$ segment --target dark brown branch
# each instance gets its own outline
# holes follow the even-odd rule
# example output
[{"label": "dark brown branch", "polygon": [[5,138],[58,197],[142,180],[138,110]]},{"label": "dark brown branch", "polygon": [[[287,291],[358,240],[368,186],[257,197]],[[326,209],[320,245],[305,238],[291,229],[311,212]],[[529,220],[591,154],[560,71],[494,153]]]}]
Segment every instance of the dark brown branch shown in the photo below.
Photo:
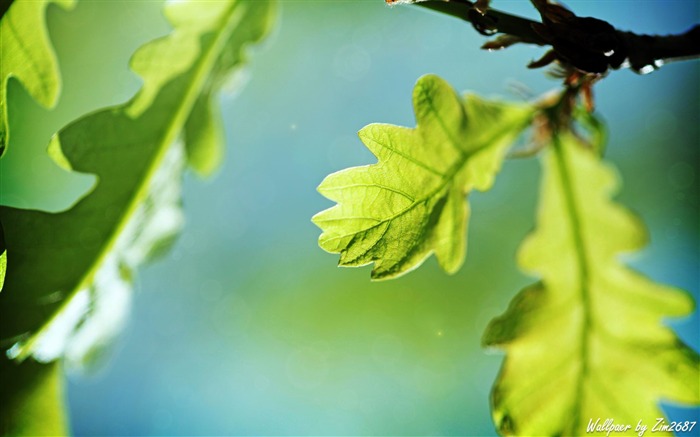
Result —
[{"label": "dark brown branch", "polygon": [[497,32],[517,36],[522,42],[540,45],[544,45],[547,43],[532,29],[532,24],[538,23],[535,21],[492,9],[487,10],[485,15],[482,15],[473,8],[473,3],[467,0],[454,0],[450,1],[434,0],[422,2],[417,4],[423,7],[443,13],[469,22],[482,34],[489,34],[489,32],[480,30],[489,25],[493,25]]},{"label": "dark brown branch", "polygon": [[[500,33],[512,36],[507,45],[517,42],[541,45],[551,45],[557,60],[589,73],[603,73],[610,68],[614,69],[628,66],[638,73],[646,73],[666,63],[681,60],[700,58],[700,26],[695,26],[683,34],[662,36],[640,35],[630,32],[617,30],[606,22],[594,18],[559,15],[550,18],[541,6],[547,6],[549,2],[538,2],[543,19],[542,23],[489,8],[485,14],[478,12],[470,0],[431,0],[418,3],[420,6],[458,18],[471,23],[477,31],[485,35]],[[487,43],[486,48],[498,47],[498,40],[494,43]],[[554,8],[561,8],[556,5],[550,5]]]},{"label": "dark brown branch", "polygon": [[695,59],[700,57],[700,25],[696,25],[682,34],[661,36],[639,35],[629,32],[618,31],[618,35],[625,46],[627,50],[629,63],[632,68],[637,71],[643,70],[647,66],[660,67],[659,62],[664,63],[683,60]]}]

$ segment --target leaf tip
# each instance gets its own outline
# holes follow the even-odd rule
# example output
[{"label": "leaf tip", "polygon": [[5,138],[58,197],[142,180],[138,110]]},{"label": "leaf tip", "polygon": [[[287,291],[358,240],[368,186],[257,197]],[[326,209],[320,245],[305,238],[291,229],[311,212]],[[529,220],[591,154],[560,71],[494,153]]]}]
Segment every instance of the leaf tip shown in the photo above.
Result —
[{"label": "leaf tip", "polygon": [[320,223],[322,215],[324,214],[325,210],[324,210],[313,215],[310,220],[314,225],[322,229],[322,225]]},{"label": "leaf tip", "polygon": [[217,170],[221,167],[224,157],[224,147],[219,144],[215,144],[211,149],[204,151],[200,149],[191,150],[190,148],[187,149],[189,166],[199,178],[208,178],[215,174]]},{"label": "leaf tip", "polygon": [[[457,248],[457,252],[453,253],[447,253],[443,254],[437,251],[435,253],[439,265],[442,270],[449,275],[455,275],[461,268],[464,264],[466,258],[466,254],[463,248],[458,243]],[[463,240],[467,237],[459,235]]]}]

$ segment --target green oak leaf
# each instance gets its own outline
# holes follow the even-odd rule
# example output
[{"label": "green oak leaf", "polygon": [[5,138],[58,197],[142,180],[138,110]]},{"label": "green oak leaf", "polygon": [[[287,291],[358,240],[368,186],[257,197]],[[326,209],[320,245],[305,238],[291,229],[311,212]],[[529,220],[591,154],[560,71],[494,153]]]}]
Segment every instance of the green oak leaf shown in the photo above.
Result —
[{"label": "green oak leaf", "polygon": [[471,95],[461,99],[446,82],[434,75],[427,75],[418,80],[413,93],[413,102],[417,125],[414,129],[384,124],[372,124],[359,131],[359,137],[378,159],[376,164],[348,169],[329,175],[318,188],[319,192],[339,204],[314,216],[312,221],[323,230],[318,243],[326,251],[340,254],[339,266],[360,266],[375,262],[371,277],[376,280],[397,277],[419,266],[431,253],[435,253],[440,266],[449,273],[455,272],[463,262],[466,249],[466,227],[469,211],[465,196],[474,189],[484,191],[490,188],[508,147],[527,125],[534,111],[531,106],[490,101]]},{"label": "green oak leaf", "polygon": [[14,77],[22,84],[35,101],[48,109],[56,104],[61,88],[60,74],[56,57],[50,42],[45,22],[45,11],[48,4],[55,3],[66,9],[72,8],[75,2],[71,0],[15,0],[0,22],[0,157],[8,146],[10,137],[7,108],[7,87],[9,78]]},{"label": "green oak leaf", "polygon": [[16,340],[8,354],[20,360],[30,355],[43,363],[62,356],[81,365],[85,357],[96,357],[99,347],[115,334],[122,323],[130,300],[132,275],[137,266],[165,247],[173,240],[183,221],[180,205],[180,181],[187,149],[200,160],[193,164],[200,170],[211,169],[211,147],[211,136],[201,134],[195,145],[184,145],[177,139],[192,140],[192,133],[211,128],[213,121],[196,112],[215,95],[225,75],[241,65],[245,46],[261,39],[269,31],[274,10],[272,1],[231,0],[215,2],[182,1],[166,3],[166,15],[175,29],[169,35],[144,45],[134,55],[131,66],[144,80],[143,88],[130,102],[93,113],[77,120],[60,131],[49,146],[49,153],[60,164],[75,171],[96,174],[100,180],[94,190],[66,212],[50,213],[2,207],[0,212],[8,254],[5,287],[0,294],[0,338]]},{"label": "green oak leaf", "polygon": [[680,290],[656,283],[625,266],[619,260],[620,254],[637,250],[645,244],[647,238],[643,226],[633,214],[610,200],[619,187],[616,173],[571,133],[556,134],[544,158],[544,171],[537,228],[525,241],[519,253],[519,266],[541,277],[541,281],[522,290],[513,300],[505,313],[490,323],[483,339],[484,346],[496,346],[506,351],[506,357],[492,393],[493,416],[498,429],[503,435],[585,435],[588,427],[612,417],[615,424],[631,424],[630,436],[640,420],[650,427],[663,415],[657,404],[662,400],[691,404],[700,403],[700,364],[698,355],[679,340],[671,329],[664,325],[665,318],[688,315],[693,309],[693,300]]}]

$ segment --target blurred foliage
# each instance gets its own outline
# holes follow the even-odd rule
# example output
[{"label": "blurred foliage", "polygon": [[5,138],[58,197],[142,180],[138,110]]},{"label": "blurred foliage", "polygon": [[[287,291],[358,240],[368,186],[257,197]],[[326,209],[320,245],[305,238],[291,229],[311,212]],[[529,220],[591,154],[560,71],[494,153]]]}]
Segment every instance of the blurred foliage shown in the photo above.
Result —
[{"label": "blurred foliage", "polygon": [[[213,171],[221,154],[220,121],[213,119],[212,99],[229,74],[244,61],[243,49],[267,35],[273,18],[273,2],[234,1],[213,3],[181,2],[167,4],[165,11],[175,31],[140,48],[132,57],[131,68],[145,80],[142,89],[129,103],[92,113],[70,124],[55,136],[47,149],[50,157],[65,170],[96,174],[98,181],[97,188],[66,212],[53,213],[2,206],[0,212],[9,269],[3,252],[1,272],[5,281],[0,298],[0,336],[4,343],[15,342],[6,353],[10,359],[24,360],[30,356],[45,363],[64,357],[71,364],[83,365],[85,360],[100,354],[94,350],[104,347],[121,327],[129,305],[133,270],[165,245],[169,245],[181,225],[180,180],[184,164],[182,145],[177,142],[183,130],[194,165],[202,175]],[[58,74],[43,24],[44,2],[16,2],[2,21],[3,37],[2,65],[11,67],[3,73],[2,108],[9,107],[4,88],[8,74],[17,74],[33,96],[46,105],[55,103],[58,93]],[[2,404],[8,432],[25,432],[11,421],[22,421],[23,402],[33,402],[19,389],[17,401]],[[27,371],[25,386],[32,384],[31,377],[34,368],[39,388],[43,382],[40,374],[49,370],[33,365],[22,365]],[[18,373],[3,359],[6,378]],[[62,413],[60,406],[53,405],[46,418]],[[22,49],[26,37],[39,38],[29,42],[29,50]],[[32,33],[38,17],[41,31]],[[47,401],[58,402],[59,396],[47,397]]]},{"label": "blurred foliage", "polygon": [[[181,154],[173,144],[186,126],[186,137],[197,143],[189,150],[206,149],[195,153],[200,171],[204,171],[202,158],[209,168],[220,147],[207,132],[220,128],[215,121],[190,116],[197,101],[206,98],[200,105],[208,106],[211,94],[220,87],[225,75],[244,61],[241,52],[246,45],[262,38],[269,29],[272,10],[270,2],[222,2],[205,4],[179,2],[167,6],[166,12],[175,30],[171,35],[145,45],[135,53],[130,66],[146,80],[140,93],[127,104],[91,114],[62,129],[49,146],[49,155],[67,170],[96,174],[100,178],[96,188],[68,211],[56,214],[5,207],[0,210],[10,266],[0,301],[0,309],[7,315],[0,326],[0,334],[4,339],[23,335],[23,340],[12,348],[10,357],[23,359],[31,354],[45,362],[61,357],[67,350],[72,361],[79,362],[93,345],[108,341],[119,327],[128,303],[131,272],[158,246],[170,239],[179,230],[182,220],[179,208],[179,180],[183,166]],[[99,300],[108,300],[110,305],[101,305]]]}]

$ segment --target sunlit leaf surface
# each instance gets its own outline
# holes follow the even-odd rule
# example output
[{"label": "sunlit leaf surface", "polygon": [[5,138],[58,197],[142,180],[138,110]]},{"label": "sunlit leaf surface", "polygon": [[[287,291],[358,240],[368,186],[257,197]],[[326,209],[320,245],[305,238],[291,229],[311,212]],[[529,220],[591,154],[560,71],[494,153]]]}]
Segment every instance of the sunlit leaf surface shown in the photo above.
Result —
[{"label": "sunlit leaf surface", "polygon": [[[49,147],[49,153],[60,164],[75,171],[95,174],[100,178],[96,188],[70,210],[56,214],[3,207],[0,211],[8,253],[5,288],[0,295],[0,339],[17,341],[7,354],[21,359],[30,355],[41,361],[49,361],[64,355],[70,362],[79,363],[90,356],[116,332],[122,323],[131,295],[131,278],[135,267],[168,244],[179,229],[183,220],[180,208],[180,177],[185,163],[185,147],[194,159],[193,164],[202,174],[213,169],[220,154],[220,136],[209,133],[219,128],[206,109],[225,76],[242,63],[244,46],[262,38],[269,29],[273,12],[271,1],[187,2],[166,3],[166,15],[175,29],[171,34],[141,47],[134,55],[131,66],[145,80],[142,90],[127,104],[102,110],[77,120],[59,132]],[[176,140],[181,136],[192,143],[184,147]]]},{"label": "sunlit leaf surface", "polygon": [[692,404],[700,402],[700,377],[698,355],[679,340],[671,329],[664,325],[664,318],[688,315],[693,309],[692,299],[682,291],[656,283],[625,266],[619,260],[620,254],[640,249],[647,239],[644,229],[635,216],[609,199],[618,190],[616,173],[570,133],[564,133],[556,137],[544,158],[544,173],[537,227],[520,249],[519,264],[526,271],[541,276],[541,281],[521,291],[513,300],[505,313],[491,322],[484,337],[484,345],[502,347],[507,355],[492,394],[494,420],[500,432],[506,435],[585,435],[587,430],[612,418],[616,424],[631,424],[628,434],[637,434],[634,428],[640,420],[651,428],[663,414],[659,407],[660,400]]},{"label": "sunlit leaf surface", "polygon": [[48,4],[55,3],[65,8],[70,8],[74,5],[74,0],[38,0],[34,1],[15,1],[0,22],[0,156],[5,150],[9,141],[9,132],[7,107],[7,84],[10,77],[18,79],[28,92],[38,103],[45,107],[52,107],[57,101],[61,86],[60,76],[55,54],[51,45],[45,23],[45,11]]},{"label": "sunlit leaf surface", "polygon": [[469,211],[465,196],[473,189],[484,191],[491,187],[507,148],[527,124],[533,111],[529,106],[489,101],[470,95],[462,99],[444,80],[429,74],[419,79],[412,94],[417,127],[413,129],[385,124],[372,124],[359,131],[360,138],[378,159],[378,164],[347,169],[328,176],[318,188],[319,192],[339,204],[316,215],[312,221],[323,230],[319,243],[322,248],[332,253],[340,253],[340,266],[360,266],[375,262],[372,279],[387,279],[401,275],[419,266],[431,253],[435,253],[441,267],[452,274],[462,265],[466,249],[466,229]]}]

